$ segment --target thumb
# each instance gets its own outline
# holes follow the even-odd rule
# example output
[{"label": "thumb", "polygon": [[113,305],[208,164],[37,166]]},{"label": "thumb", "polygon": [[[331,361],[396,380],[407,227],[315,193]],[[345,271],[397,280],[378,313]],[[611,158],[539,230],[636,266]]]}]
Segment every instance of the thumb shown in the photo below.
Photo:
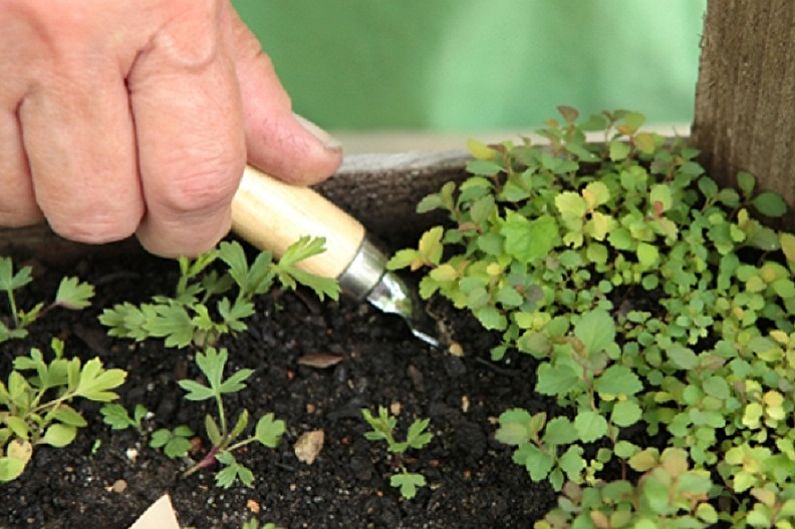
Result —
[{"label": "thumb", "polygon": [[313,184],[323,180],[335,172],[341,162],[342,154],[341,145],[332,137],[313,123],[293,113],[290,99],[278,78],[269,57],[263,52],[257,39],[240,19],[232,7],[227,3],[231,44],[242,101],[248,161],[265,172],[290,183],[305,185]]}]

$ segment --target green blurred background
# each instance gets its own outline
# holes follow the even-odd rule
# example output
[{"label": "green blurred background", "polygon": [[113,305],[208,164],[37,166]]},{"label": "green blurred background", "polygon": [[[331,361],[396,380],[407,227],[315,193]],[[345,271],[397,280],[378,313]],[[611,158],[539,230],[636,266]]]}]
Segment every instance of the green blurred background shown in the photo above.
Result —
[{"label": "green blurred background", "polygon": [[538,126],[561,104],[572,105],[584,112],[623,108],[644,112],[652,123],[690,122],[692,116],[700,37],[706,0],[235,0],[235,6],[260,39],[292,97],[295,110],[329,129],[419,129],[435,131],[519,129]]}]

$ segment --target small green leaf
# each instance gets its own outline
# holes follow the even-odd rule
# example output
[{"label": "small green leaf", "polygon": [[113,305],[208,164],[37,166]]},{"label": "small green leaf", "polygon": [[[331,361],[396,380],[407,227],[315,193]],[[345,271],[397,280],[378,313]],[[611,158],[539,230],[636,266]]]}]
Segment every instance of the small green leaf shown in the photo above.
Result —
[{"label": "small green leaf", "polygon": [[507,253],[522,262],[533,262],[546,256],[560,241],[557,224],[554,218],[548,215],[543,215],[531,221],[519,214],[508,210],[505,221],[500,229],[500,233],[505,239],[504,247]]},{"label": "small green leaf", "polygon": [[422,474],[416,473],[403,472],[393,475],[390,479],[390,484],[392,487],[399,488],[402,496],[407,499],[411,499],[415,497],[417,488],[422,487],[426,485],[426,479]]},{"label": "small green leaf", "polygon": [[282,436],[286,430],[286,423],[282,420],[276,420],[273,413],[268,413],[260,418],[257,423],[255,430],[255,438],[262,444],[270,448],[277,448]]},{"label": "small green leaf", "polygon": [[500,425],[495,434],[495,439],[500,442],[506,444],[516,446],[529,441],[531,433],[530,429],[531,415],[524,409],[515,408],[504,411],[500,416],[498,420]]},{"label": "small green leaf", "polygon": [[81,282],[75,277],[66,277],[61,280],[56,296],[55,303],[65,308],[76,310],[82,309],[88,307],[91,299],[94,295],[94,288],[90,283]]},{"label": "small green leaf", "polygon": [[558,445],[563,445],[572,443],[577,440],[578,433],[574,426],[568,418],[564,417],[557,417],[548,421],[543,438],[544,443]]},{"label": "small green leaf", "polygon": [[559,466],[566,474],[569,479],[576,482],[579,478],[582,471],[587,464],[583,458],[583,448],[576,445],[571,445],[559,459]]},{"label": "small green leaf", "polygon": [[48,427],[42,439],[42,442],[58,448],[66,446],[72,442],[76,438],[77,431],[76,427],[58,423]]},{"label": "small green leaf", "polygon": [[615,337],[615,324],[612,317],[604,310],[598,309],[584,313],[575,325],[575,334],[582,342],[586,349],[590,353],[597,353],[606,349],[610,344],[614,343]]},{"label": "small green leaf", "polygon": [[77,387],[75,391],[76,395],[93,401],[106,402],[116,399],[118,395],[110,390],[114,389],[122,385],[126,378],[127,374],[124,370],[118,369],[104,369],[100,358],[93,358],[85,363],[80,373]]},{"label": "small green leaf", "polygon": [[753,206],[763,215],[774,218],[783,216],[787,211],[787,204],[779,194],[769,191],[765,191],[756,196],[752,201]]},{"label": "small green leaf", "polygon": [[613,408],[611,415],[611,422],[616,425],[622,427],[627,427],[636,423],[642,417],[642,411],[639,405],[635,401],[629,400],[624,400],[616,403]]},{"label": "small green leaf", "polygon": [[593,411],[582,411],[577,414],[574,421],[574,425],[580,438],[584,442],[589,443],[599,439],[607,434],[608,424],[605,418],[599,414]]},{"label": "small green leaf", "polygon": [[5,456],[7,457],[0,457],[0,482],[7,482],[12,481],[21,475],[25,468],[27,462],[16,458]]},{"label": "small green leaf", "polygon": [[753,192],[755,187],[756,181],[755,177],[750,173],[743,171],[737,172],[737,180],[738,186],[742,192],[745,197],[750,197]]},{"label": "small green leaf", "polygon": [[609,156],[612,161],[620,161],[626,159],[630,152],[631,148],[629,144],[623,141],[617,139],[610,142],[609,149]]},{"label": "small green leaf", "polygon": [[178,385],[188,393],[184,396],[187,400],[196,401],[205,400],[214,398],[216,394],[213,390],[199,383],[192,380],[179,380]]},{"label": "small green leaf", "polygon": [[643,385],[637,375],[627,367],[620,365],[612,365],[597,377],[593,387],[601,394],[614,395],[614,396],[623,395],[629,396],[639,392],[643,389]]}]

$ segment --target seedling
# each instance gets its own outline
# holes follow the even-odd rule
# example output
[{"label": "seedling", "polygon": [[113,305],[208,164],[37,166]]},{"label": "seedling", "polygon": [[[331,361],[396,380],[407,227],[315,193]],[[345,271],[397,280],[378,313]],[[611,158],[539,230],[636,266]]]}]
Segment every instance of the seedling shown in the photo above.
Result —
[{"label": "seedling", "polygon": [[240,369],[224,379],[224,371],[228,355],[226,349],[217,350],[210,346],[206,352],[196,354],[196,364],[209,385],[204,385],[193,380],[182,380],[178,383],[187,393],[184,398],[191,401],[214,400],[216,404],[217,419],[209,414],[205,417],[205,432],[212,445],[212,449],[197,463],[183,474],[187,476],[203,468],[219,463],[224,467],[216,475],[216,484],[227,489],[238,479],[246,486],[252,486],[255,477],[248,468],[236,461],[231,453],[249,444],[256,442],[270,448],[277,447],[286,428],[284,421],[275,419],[273,413],[266,414],[259,418],[252,436],[241,440],[236,440],[247,428],[249,421],[249,412],[243,408],[231,430],[228,426],[222,395],[237,393],[246,387],[244,382],[250,377],[253,371],[249,369]]},{"label": "seedling", "polygon": [[47,362],[39,349],[33,348],[29,355],[15,358],[12,370],[5,384],[0,380],[0,481],[10,481],[17,478],[24,470],[36,446],[49,445],[58,448],[69,445],[76,437],[78,429],[87,426],[87,422],[81,413],[70,404],[81,399],[99,402],[110,402],[118,397],[112,390],[124,383],[126,372],[120,369],[105,369],[100,358],[90,359],[84,363],[78,358],[64,358],[64,343],[54,338],[50,346],[54,358]]},{"label": "seedling", "polygon": [[171,430],[164,428],[160,429],[153,432],[150,438],[149,446],[153,448],[162,448],[165,455],[171,459],[175,459],[185,457],[192,447],[190,439],[195,435],[192,429],[185,425],[181,425]]},{"label": "seedling", "polygon": [[[259,253],[250,266],[241,244],[234,242],[222,242],[219,247],[193,260],[179,258],[180,276],[174,297],[154,296],[151,302],[137,306],[126,302],[105,310],[100,317],[100,322],[109,328],[109,335],[141,341],[148,338],[163,338],[167,347],[183,348],[192,345],[201,348],[215,343],[219,337],[225,334],[240,332],[246,329],[245,319],[254,313],[253,297],[269,291],[277,280],[285,288],[295,289],[299,283],[311,288],[321,300],[326,296],[337,300],[340,288],[334,279],[315,276],[298,268],[298,263],[324,251],[324,239],[304,237],[289,247],[276,263],[269,252]],[[223,262],[225,269],[221,274],[209,267],[217,261]],[[232,297],[234,288],[238,292]]]},{"label": "seedling", "polygon": [[[451,182],[421,201],[417,211],[445,210],[451,224],[433,227],[420,238],[418,247],[398,251],[388,266],[425,271],[419,290],[424,299],[437,293],[474,315],[485,328],[500,334],[501,341],[490,353],[496,362],[507,355],[528,354],[538,359],[535,390],[568,410],[565,416],[552,417],[518,407],[503,412],[495,438],[514,448],[513,461],[527,469],[530,480],[547,482],[562,494],[558,505],[536,528],[702,527],[717,523],[739,527],[791,527],[795,517],[795,431],[791,419],[795,404],[795,234],[774,231],[753,217],[754,211],[769,219],[782,216],[788,207],[777,194],[757,189],[755,177],[743,171],[737,175],[738,189],[721,189],[696,161],[697,152],[680,139],[668,140],[640,129],[644,116],[630,111],[604,112],[581,122],[575,109],[561,106],[562,120],[551,119],[540,133],[550,142],[545,146],[507,142],[493,146],[470,142],[469,177],[459,185]],[[602,144],[586,144],[585,130],[604,132]],[[655,438],[654,447],[629,441]]]},{"label": "seedling", "polygon": [[[423,449],[432,439],[434,435],[426,430],[429,425],[429,419],[417,419],[409,427],[405,441],[397,441],[394,434],[397,423],[397,419],[389,413],[385,407],[380,405],[377,418],[367,409],[362,409],[362,416],[372,429],[364,434],[365,438],[371,441],[385,441],[388,447],[388,451],[395,456],[401,455],[411,448],[416,450]],[[399,456],[396,463],[400,466],[400,472],[391,476],[390,481],[391,486],[399,489],[402,496],[407,499],[415,497],[417,488],[425,486],[427,481],[422,474],[409,472],[403,463],[403,461]]]},{"label": "seedling", "polygon": [[54,308],[59,307],[74,310],[79,310],[89,306],[90,300],[94,294],[94,289],[92,285],[80,281],[74,277],[65,277],[61,281],[54,301],[48,304],[38,303],[28,310],[23,310],[19,307],[14,293],[32,281],[32,270],[31,266],[25,266],[15,273],[12,260],[7,257],[0,257],[0,291],[5,291],[10,312],[11,320],[10,325],[0,317],[0,343],[13,339],[22,339],[28,336],[27,328],[35,321]]},{"label": "seedling", "polygon": [[103,421],[110,426],[112,430],[123,430],[132,427],[143,435],[143,420],[149,413],[146,407],[141,404],[136,404],[131,417],[126,408],[120,404],[116,403],[109,403],[104,405],[100,408],[100,412],[103,417]]},{"label": "seedling", "polygon": [[244,522],[241,527],[243,529],[283,529],[282,527],[275,524],[276,523],[268,522],[261,525],[254,517]]}]

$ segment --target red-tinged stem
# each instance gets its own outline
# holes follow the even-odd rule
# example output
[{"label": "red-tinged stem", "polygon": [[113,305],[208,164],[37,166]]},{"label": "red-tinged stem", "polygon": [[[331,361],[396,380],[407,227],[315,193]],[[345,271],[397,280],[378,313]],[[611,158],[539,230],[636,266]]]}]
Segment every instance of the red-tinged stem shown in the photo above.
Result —
[{"label": "red-tinged stem", "polygon": [[215,457],[220,450],[220,447],[214,446],[202,459],[193,466],[183,473],[182,478],[187,477],[201,469],[206,468],[212,465],[217,461]]}]

